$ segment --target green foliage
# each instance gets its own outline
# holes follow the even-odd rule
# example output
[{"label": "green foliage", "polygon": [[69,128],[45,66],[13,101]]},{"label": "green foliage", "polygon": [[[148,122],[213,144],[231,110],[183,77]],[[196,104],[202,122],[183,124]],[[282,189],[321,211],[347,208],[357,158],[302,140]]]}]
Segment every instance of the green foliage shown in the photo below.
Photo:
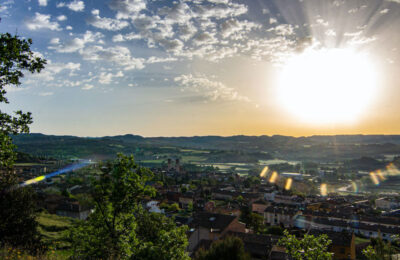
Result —
[{"label": "green foliage", "polygon": [[268,234],[274,235],[281,236],[284,234],[284,229],[282,227],[278,226],[271,226],[266,229],[265,233]]},{"label": "green foliage", "polygon": [[[39,235],[37,228],[35,203],[33,199],[31,188],[14,188],[17,183],[17,179],[12,169],[17,156],[15,146],[12,142],[11,135],[15,135],[21,133],[28,133],[29,129],[28,125],[32,122],[31,113],[24,113],[21,111],[17,111],[15,116],[10,115],[0,111],[0,246],[7,244],[13,247],[37,251],[40,246]],[[39,72],[44,68],[46,61],[40,58],[36,57],[30,49],[32,43],[31,39],[21,39],[17,36],[12,36],[10,33],[0,34],[0,103],[8,103],[8,99],[5,97],[6,93],[5,86],[17,86],[21,84],[20,79],[24,76],[23,72],[28,71],[32,73]]]},{"label": "green foliage", "polygon": [[[151,214],[146,212],[141,208],[140,203],[146,196],[153,196],[156,191],[145,183],[152,179],[152,174],[148,169],[140,167],[134,162],[133,157],[118,155],[117,160],[108,163],[104,166],[98,180],[94,180],[92,194],[95,205],[94,211],[87,220],[71,231],[70,235],[74,256],[84,259],[102,258],[107,259],[182,259],[186,257],[185,249],[187,245],[186,228],[176,228],[172,221],[155,213]],[[144,258],[147,254],[153,258]]]},{"label": "green foliage", "polygon": [[265,227],[264,222],[264,218],[260,214],[254,213],[250,213],[248,216],[248,225],[254,232],[258,234],[262,233]]},{"label": "green foliage", "polygon": [[303,259],[312,260],[327,260],[332,259],[332,253],[328,253],[328,248],[331,243],[331,240],[329,240],[327,235],[324,234],[317,237],[310,235],[306,234],[303,239],[297,239],[294,235],[290,235],[286,229],[284,232],[284,237],[280,239],[278,244],[285,247],[287,252],[293,259],[298,260],[305,260]]},{"label": "green foliage", "polygon": [[398,251],[396,247],[394,246],[389,242],[386,243],[382,238],[380,234],[377,238],[371,238],[371,245],[370,245],[362,251],[363,254],[367,259],[372,260],[389,260],[391,259],[391,255],[396,253]]},{"label": "green foliage", "polygon": [[362,250],[363,255],[369,260],[378,260],[380,259],[378,255],[377,254],[376,250],[370,245],[368,247]]},{"label": "green foliage", "polygon": [[195,259],[198,260],[251,260],[250,256],[244,251],[244,246],[242,240],[236,237],[227,237],[223,240],[220,240],[213,243],[208,251],[201,249],[196,253]]},{"label": "green foliage", "polygon": [[186,233],[188,229],[187,226],[176,227],[172,219],[157,213],[149,213],[142,210],[136,216],[137,227],[136,231],[137,237],[140,242],[136,254],[130,258],[132,259],[167,260],[171,259],[176,260],[181,260],[190,259],[185,250],[188,245],[188,241],[186,237]]}]

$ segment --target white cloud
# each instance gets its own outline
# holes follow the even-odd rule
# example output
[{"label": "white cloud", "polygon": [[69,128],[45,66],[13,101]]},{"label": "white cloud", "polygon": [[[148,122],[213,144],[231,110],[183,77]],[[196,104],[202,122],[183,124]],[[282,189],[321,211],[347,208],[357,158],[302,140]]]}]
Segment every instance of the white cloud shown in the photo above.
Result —
[{"label": "white cloud", "polygon": [[57,17],[58,22],[59,21],[63,21],[67,20],[67,17],[65,15],[61,15]]},{"label": "white cloud", "polygon": [[122,67],[124,70],[143,69],[144,65],[145,59],[141,58],[136,58],[132,57],[129,49],[125,47],[121,46],[117,46],[106,48],[97,45],[95,46],[91,46],[79,52],[85,58],[83,59],[91,61],[96,61],[103,60],[108,62],[112,62]]},{"label": "white cloud", "polygon": [[29,30],[34,30],[47,29],[59,31],[62,30],[57,22],[51,22],[50,20],[51,16],[46,14],[43,14],[36,12],[34,17],[27,20],[26,21],[26,25]]},{"label": "white cloud", "polygon": [[124,76],[123,72],[121,71],[119,71],[119,72],[115,74],[102,72],[99,77],[99,78],[98,82],[102,84],[109,84],[111,83],[113,78],[119,78]]},{"label": "white cloud", "polygon": [[47,0],[38,0],[39,7],[40,6],[47,6]]},{"label": "white cloud", "polygon": [[110,9],[117,11],[116,19],[127,19],[132,17],[132,15],[136,15],[137,14],[141,11],[145,9],[146,9],[146,1],[144,0],[112,0],[109,4]]},{"label": "white cloud", "polygon": [[289,24],[280,24],[276,26],[267,30],[270,32],[274,32],[276,35],[283,36],[289,36],[294,34],[294,29],[293,25]]},{"label": "white cloud", "polygon": [[95,85],[89,84],[85,84],[82,88],[82,90],[89,90],[95,87],[93,86]]},{"label": "white cloud", "polygon": [[73,72],[79,70],[80,70],[81,64],[79,63],[75,63],[71,62],[67,63],[52,63],[51,60],[48,60],[48,64],[46,65],[45,69],[41,71],[42,72],[38,74],[34,74],[30,76],[30,79],[38,79],[42,81],[52,81],[55,79],[55,75],[60,73],[63,71],[68,71]]},{"label": "white cloud", "polygon": [[72,30],[73,29],[72,26],[66,26],[66,30]]},{"label": "white cloud", "polygon": [[277,19],[275,18],[270,18],[269,21],[270,24],[274,24],[277,23]]},{"label": "white cloud", "polygon": [[69,3],[61,2],[56,5],[56,7],[60,8],[63,7],[67,7],[71,10],[76,12],[80,12],[84,10],[85,9],[85,5],[83,1],[77,0],[73,0],[73,1]]},{"label": "white cloud", "polygon": [[253,22],[250,22],[246,20],[242,21],[240,21],[237,19],[231,18],[231,19],[224,21],[221,25],[221,33],[224,38],[226,38],[233,34],[240,34],[241,36],[246,32],[250,31],[256,28],[260,28],[261,26]]},{"label": "white cloud", "polygon": [[103,39],[104,35],[98,32],[94,33],[90,31],[86,31],[86,33],[80,38],[77,37],[63,44],[62,44],[58,38],[52,39],[50,42],[51,46],[47,47],[50,49],[56,50],[57,52],[64,53],[69,53],[76,52],[81,50],[85,47],[87,43],[98,42],[102,37]]},{"label": "white cloud", "polygon": [[182,86],[184,91],[190,91],[198,93],[205,98],[210,101],[226,100],[229,101],[242,101],[249,102],[250,100],[248,97],[240,95],[237,91],[232,88],[228,87],[224,84],[220,82],[211,80],[203,75],[198,76],[194,76],[191,74],[186,75],[181,75],[174,78],[174,81],[178,83]]},{"label": "white cloud", "polygon": [[99,16],[99,10],[95,9],[93,10],[92,11],[92,16],[87,19],[87,23],[95,27],[102,29],[113,31],[118,31],[130,25],[127,21],[123,21],[121,20],[108,18]]}]

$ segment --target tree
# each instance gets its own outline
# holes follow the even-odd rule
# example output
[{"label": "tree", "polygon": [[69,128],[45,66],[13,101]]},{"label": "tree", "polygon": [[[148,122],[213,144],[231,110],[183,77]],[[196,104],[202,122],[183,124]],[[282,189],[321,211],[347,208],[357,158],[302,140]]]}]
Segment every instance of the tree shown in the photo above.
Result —
[{"label": "tree", "polygon": [[290,235],[286,229],[284,232],[284,237],[279,240],[278,244],[285,247],[287,252],[293,259],[298,260],[308,259],[319,260],[327,260],[332,259],[332,253],[328,252],[328,248],[331,243],[331,240],[329,240],[327,235],[324,234],[317,237],[308,234],[304,235],[303,239],[297,239],[294,235]]},{"label": "tree", "polygon": [[250,260],[250,256],[244,251],[244,247],[243,243],[241,239],[236,237],[227,237],[223,240],[220,240],[213,243],[208,251],[201,249],[196,253],[195,259],[198,260]]},{"label": "tree", "polygon": [[[17,156],[16,149],[12,142],[12,136],[21,133],[29,133],[29,125],[32,121],[31,113],[24,113],[21,111],[16,111],[14,116],[0,111],[0,246],[7,244],[12,246],[35,251],[38,247],[40,242],[36,219],[36,209],[32,191],[29,187],[21,188],[15,188],[18,182],[17,176],[14,173],[13,166]],[[24,75],[24,70],[33,73],[40,72],[46,63],[45,60],[35,56],[30,49],[32,43],[32,39],[22,39],[18,36],[12,36],[10,33],[0,34],[0,103],[8,104],[9,102],[6,96],[6,86],[19,86]]]},{"label": "tree", "polygon": [[157,213],[151,213],[142,210],[136,214],[136,220],[137,226],[136,231],[137,237],[140,242],[140,245],[135,254],[131,259],[166,260],[172,259],[173,260],[186,260],[190,259],[186,252],[188,244],[186,233],[188,230],[187,226],[177,227],[176,226],[172,219]]},{"label": "tree", "polygon": [[264,223],[264,219],[261,215],[251,212],[248,216],[248,225],[255,233],[259,234],[263,231],[265,227]]},{"label": "tree", "polygon": [[[145,197],[154,195],[156,190],[145,184],[153,178],[152,172],[135,164],[133,157],[119,155],[115,162],[109,162],[104,166],[98,180],[93,180],[92,196],[95,206],[94,211],[87,220],[71,231],[70,236],[75,257],[86,259],[120,259],[186,259],[185,249],[187,245],[186,231],[185,227],[176,228],[174,222],[156,213],[151,214],[144,211],[140,203]],[[144,258],[145,254],[152,258]]]},{"label": "tree", "polygon": [[[382,260],[391,259],[391,255],[396,253],[398,251],[396,247],[391,244],[391,242],[389,242],[385,243],[385,242],[382,238],[380,232],[377,238],[371,238],[371,245],[370,245],[362,251],[363,254],[367,259],[372,260]],[[394,240],[395,242],[395,237]]]}]

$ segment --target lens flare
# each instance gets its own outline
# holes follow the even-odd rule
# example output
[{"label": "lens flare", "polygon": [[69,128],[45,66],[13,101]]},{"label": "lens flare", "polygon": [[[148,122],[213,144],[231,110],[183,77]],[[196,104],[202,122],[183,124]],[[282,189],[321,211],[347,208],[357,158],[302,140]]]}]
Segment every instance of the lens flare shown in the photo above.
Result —
[{"label": "lens flare", "polygon": [[389,163],[386,167],[386,171],[388,175],[399,175],[400,173],[399,169],[392,163]]},{"label": "lens flare", "polygon": [[370,172],[370,177],[372,181],[375,185],[379,185],[380,183],[378,178],[375,172]]},{"label": "lens flare", "polygon": [[327,184],[323,183],[322,185],[321,183],[320,190],[322,196],[327,196],[328,193]]},{"label": "lens flare", "polygon": [[269,170],[269,167],[267,166],[265,166],[263,170],[262,170],[260,174],[260,178],[266,178],[268,170]]},{"label": "lens flare", "polygon": [[285,189],[286,190],[290,190],[292,185],[293,180],[291,179],[293,178],[289,178],[286,180]]},{"label": "lens flare", "polygon": [[83,161],[85,162],[70,165],[64,168],[46,175],[43,175],[26,181],[20,184],[19,183],[19,187],[22,187],[33,184],[58,175],[72,171],[77,170],[86,166],[92,162],[88,161]]},{"label": "lens flare", "polygon": [[385,181],[386,179],[381,170],[377,170],[376,173],[376,174],[380,180],[381,181]]},{"label": "lens flare", "polygon": [[354,182],[352,182],[352,184],[353,192],[358,193],[358,187],[356,183]]},{"label": "lens flare", "polygon": [[275,170],[271,175],[269,179],[270,184],[271,183],[275,183],[278,177],[278,174]]}]

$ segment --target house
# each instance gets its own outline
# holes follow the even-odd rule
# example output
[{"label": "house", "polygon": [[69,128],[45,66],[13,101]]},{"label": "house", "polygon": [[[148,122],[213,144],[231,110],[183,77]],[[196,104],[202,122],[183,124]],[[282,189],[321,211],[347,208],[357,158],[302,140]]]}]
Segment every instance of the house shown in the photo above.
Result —
[{"label": "house", "polygon": [[333,253],[333,260],[345,260],[349,259],[353,260],[356,259],[356,252],[355,237],[354,233],[340,232],[329,232],[325,231],[311,230],[309,234],[316,236],[318,236],[325,233],[332,242],[329,247],[329,251]]},{"label": "house", "polygon": [[220,214],[205,212],[200,212],[194,216],[193,220],[190,225],[191,231],[189,235],[189,247],[188,249],[191,253],[196,248],[201,240],[210,240],[212,241],[217,240],[227,233],[229,231],[244,232],[246,231],[245,224],[239,222],[239,218],[236,216]]},{"label": "house", "polygon": [[265,209],[264,214],[264,223],[271,225],[282,225],[286,227],[292,227],[296,224],[294,222],[297,216],[302,214],[302,212],[293,208],[286,207],[282,207],[270,206]]},{"label": "house", "polygon": [[256,212],[260,214],[264,214],[265,209],[269,206],[270,206],[270,203],[267,203],[263,201],[258,200],[260,201],[253,202],[251,206],[251,210],[252,212]]},{"label": "house", "polygon": [[395,199],[389,198],[380,198],[375,200],[375,206],[379,209],[389,210],[393,209],[398,208],[400,207],[400,202]]},{"label": "house", "polygon": [[57,206],[56,210],[56,214],[60,216],[62,216],[74,218],[78,219],[83,220],[87,219],[91,211],[90,208],[80,205],[78,201],[70,200],[64,200]]}]

